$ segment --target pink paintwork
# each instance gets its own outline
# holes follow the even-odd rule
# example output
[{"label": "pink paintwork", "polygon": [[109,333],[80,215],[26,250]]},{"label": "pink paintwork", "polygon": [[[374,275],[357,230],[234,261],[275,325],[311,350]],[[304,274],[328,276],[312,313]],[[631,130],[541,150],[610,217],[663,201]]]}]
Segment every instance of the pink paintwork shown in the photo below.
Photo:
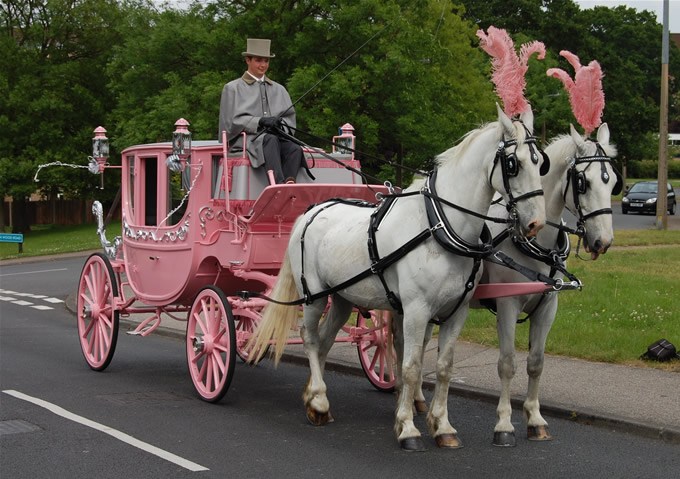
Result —
[{"label": "pink paintwork", "polygon": [[[114,353],[120,315],[148,315],[131,334],[145,336],[156,330],[165,316],[188,322],[186,342],[190,376],[200,397],[211,402],[219,400],[227,390],[232,375],[235,353],[247,361],[245,345],[258,321],[266,302],[259,298],[242,299],[237,293],[244,290],[269,293],[277,277],[294,221],[311,205],[332,198],[352,198],[375,202],[377,193],[387,193],[383,185],[364,185],[361,176],[345,168],[361,169],[352,151],[334,149],[331,160],[320,150],[311,147],[304,150],[306,160],[316,180],[301,171],[295,184],[276,185],[262,168],[253,169],[245,155],[227,156],[226,138],[223,134],[223,141],[193,141],[189,151],[173,152],[173,142],[136,145],[121,152],[121,179],[122,237],[107,243],[102,223],[99,233],[106,253],[90,256],[83,269],[78,292],[78,321],[81,349],[91,369],[102,370],[108,366]],[[366,367],[375,369],[366,373],[376,387],[391,390],[394,384],[394,365],[386,355],[383,337],[388,327],[385,321],[361,319],[361,326],[348,327],[338,341],[356,343]],[[339,137],[343,146],[355,147],[353,127],[345,123]],[[177,131],[190,138],[186,119],[176,122]],[[106,131],[100,127],[94,133],[100,140]],[[175,168],[178,155],[181,160],[182,168]]]}]

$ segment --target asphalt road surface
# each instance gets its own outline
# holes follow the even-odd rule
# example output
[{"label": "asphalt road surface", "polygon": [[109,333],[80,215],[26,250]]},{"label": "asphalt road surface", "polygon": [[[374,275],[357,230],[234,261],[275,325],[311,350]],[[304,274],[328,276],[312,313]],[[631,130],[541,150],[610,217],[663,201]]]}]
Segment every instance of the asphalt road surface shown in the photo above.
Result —
[{"label": "asphalt road surface", "polygon": [[0,474],[1,478],[166,478],[170,477],[241,478],[466,477],[525,477],[529,475],[554,478],[597,477],[667,477],[680,469],[680,448],[660,441],[548,417],[555,441],[531,444],[526,439],[520,413],[514,412],[519,442],[516,448],[497,448],[491,445],[496,405],[450,396],[449,411],[466,447],[459,450],[438,450],[427,433],[423,416],[416,419],[429,449],[423,453],[401,452],[392,431],[394,396],[378,392],[362,377],[330,372],[326,374],[335,422],[324,427],[309,426],[304,414],[300,394],[307,377],[307,367],[284,363],[276,370],[267,362],[255,367],[239,364],[226,397],[216,405],[198,400],[187,372],[183,341],[158,334],[143,338],[121,334],[113,361],[103,373],[89,370],[80,352],[74,316],[59,302],[75,290],[84,258],[2,266],[0,270]]}]

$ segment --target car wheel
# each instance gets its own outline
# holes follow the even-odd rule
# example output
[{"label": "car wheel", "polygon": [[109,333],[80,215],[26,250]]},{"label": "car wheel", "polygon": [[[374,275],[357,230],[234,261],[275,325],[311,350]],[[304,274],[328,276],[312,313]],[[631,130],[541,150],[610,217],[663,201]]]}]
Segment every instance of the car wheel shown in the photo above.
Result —
[{"label": "car wheel", "polygon": [[622,208],[622,214],[626,215],[627,213],[628,215],[628,210],[624,208]]},{"label": "car wheel", "polygon": [[677,203],[673,202],[670,207],[669,210],[669,214],[671,215],[675,215],[676,208],[676,204]]}]

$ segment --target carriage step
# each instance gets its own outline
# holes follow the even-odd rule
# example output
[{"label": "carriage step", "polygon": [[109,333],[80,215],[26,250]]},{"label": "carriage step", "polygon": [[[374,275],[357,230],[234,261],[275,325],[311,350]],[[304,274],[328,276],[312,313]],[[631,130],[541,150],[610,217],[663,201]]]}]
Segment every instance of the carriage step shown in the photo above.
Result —
[{"label": "carriage step", "polygon": [[161,322],[160,315],[155,315],[146,319],[142,322],[133,330],[125,332],[129,335],[144,336],[149,335],[157,329]]}]

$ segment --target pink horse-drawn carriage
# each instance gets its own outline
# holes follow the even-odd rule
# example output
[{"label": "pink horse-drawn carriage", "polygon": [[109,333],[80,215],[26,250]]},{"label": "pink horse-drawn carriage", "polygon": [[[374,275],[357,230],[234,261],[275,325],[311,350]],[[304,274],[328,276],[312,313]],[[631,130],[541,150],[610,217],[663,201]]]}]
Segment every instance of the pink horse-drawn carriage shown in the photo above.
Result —
[{"label": "pink horse-drawn carriage", "polygon": [[[108,366],[114,354],[121,316],[148,314],[131,334],[146,336],[159,327],[163,315],[187,322],[186,345],[189,372],[198,394],[206,401],[218,401],[226,393],[233,375],[237,355],[244,361],[248,359],[246,345],[267,301],[257,297],[244,298],[237,293],[243,290],[266,294],[275,282],[294,220],[311,205],[333,198],[347,198],[375,202],[377,193],[387,191],[383,185],[363,185],[359,161],[354,156],[354,138],[352,125],[344,124],[330,154],[314,148],[305,148],[304,153],[314,181],[302,169],[295,184],[276,185],[262,168],[254,169],[245,155],[229,156],[226,141],[192,141],[184,119],[177,122],[172,142],[139,145],[127,148],[121,154],[121,181],[122,235],[111,242],[106,239],[100,203],[96,202],[93,210],[99,221],[98,233],[106,254],[96,253],[88,258],[81,273],[77,297],[77,319],[81,348],[89,367],[100,372]],[[362,366],[372,384],[380,390],[393,390],[395,379],[391,348],[386,348],[389,328],[382,314],[362,312],[353,326],[346,326],[336,341],[356,343]],[[104,129],[98,128],[94,140],[94,156],[103,172],[109,150]],[[302,342],[299,338],[290,338],[290,344]]]}]

